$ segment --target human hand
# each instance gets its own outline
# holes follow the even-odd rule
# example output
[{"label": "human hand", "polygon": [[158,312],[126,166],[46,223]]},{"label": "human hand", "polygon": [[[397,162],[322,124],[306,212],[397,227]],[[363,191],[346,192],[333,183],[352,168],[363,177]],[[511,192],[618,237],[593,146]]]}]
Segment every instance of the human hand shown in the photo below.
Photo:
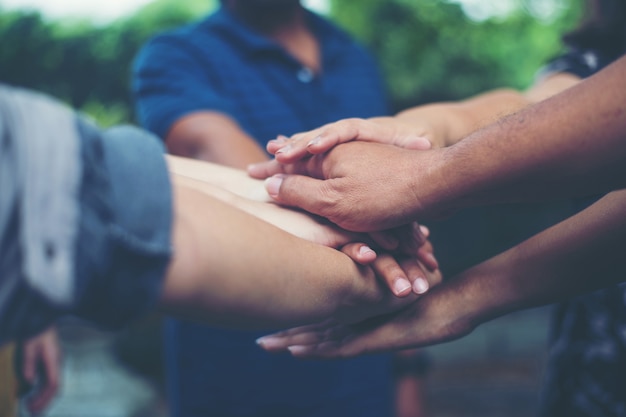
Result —
[{"label": "human hand", "polygon": [[[443,212],[427,213],[426,208],[433,212],[436,208],[425,206],[426,199],[433,192],[444,192],[449,184],[443,183],[444,178],[429,179],[430,175],[434,170],[440,150],[422,151],[412,151],[392,146],[361,142],[350,142],[336,147],[326,154],[313,156],[290,165],[282,165],[275,160],[249,167],[249,173],[256,178],[273,177],[266,179],[266,190],[273,199],[282,204],[298,207],[326,218],[346,230],[371,232],[383,230],[410,223],[419,215],[433,214],[437,215],[448,214]],[[443,202],[434,200],[439,204]]]},{"label": "human hand", "polygon": [[[356,324],[344,324],[331,320],[316,324],[295,328],[259,338],[257,342],[263,349],[274,352],[278,352],[287,350],[295,357],[316,359],[345,358],[366,354],[425,346],[453,340],[468,334],[479,324],[474,315],[470,314],[473,307],[458,302],[458,289],[446,283],[437,287],[405,308],[390,315],[375,317]],[[451,295],[451,290],[455,291],[457,295]]]},{"label": "human hand", "polygon": [[268,142],[267,147],[268,152],[275,155],[276,160],[280,163],[292,163],[310,154],[320,154],[326,152],[339,144],[351,141],[359,141],[372,142],[397,146],[402,148],[420,150],[427,150],[431,148],[431,143],[426,130],[411,126],[395,118],[389,117],[381,117],[369,119],[362,119],[354,118],[341,120],[310,131],[296,134],[289,138],[282,136]]},{"label": "human hand", "polygon": [[49,404],[56,394],[60,384],[60,370],[61,354],[57,337],[56,331],[53,327],[30,339],[23,343],[21,357],[22,355],[21,373],[23,380],[33,387],[33,391],[28,394],[27,404],[30,411],[35,414],[42,412]]},{"label": "human hand", "polygon": [[365,265],[370,264],[377,276],[385,282],[390,290],[398,297],[403,297],[413,293],[420,295],[425,293],[430,288],[440,283],[442,278],[431,242],[428,240],[429,232],[428,228],[413,223],[412,228],[419,231],[417,235],[421,243],[413,253],[409,252],[404,253],[400,252],[389,253],[383,251],[379,254],[374,253],[370,247],[362,243],[350,243],[344,246],[341,250],[356,262]]},{"label": "human hand", "polygon": [[428,241],[428,229],[415,223],[387,231],[368,234],[350,232],[340,228],[326,219],[319,216],[296,209],[263,202],[246,198],[209,183],[185,176],[177,175],[172,175],[172,182],[194,188],[247,212],[294,235],[309,241],[337,249],[349,243],[356,242],[363,242],[353,247],[358,249],[351,252],[353,260],[363,265],[368,264],[376,258],[376,253],[372,247],[381,248],[415,257],[425,266],[433,270],[439,267],[434,257],[432,247]]},{"label": "human hand", "polygon": [[[246,205],[250,213],[296,236],[328,247],[339,248],[354,261],[362,265],[370,265],[378,277],[384,281],[395,295],[401,297],[409,295],[412,291],[416,294],[423,294],[431,287],[441,282],[441,276],[433,247],[428,238],[430,232],[427,228],[416,223],[398,228],[394,231],[397,236],[381,237],[385,232],[379,233],[377,237],[370,234],[349,232],[316,215],[275,205],[253,201],[244,201],[236,206]],[[388,240],[397,239],[392,252],[387,252],[376,244],[383,239]]]}]

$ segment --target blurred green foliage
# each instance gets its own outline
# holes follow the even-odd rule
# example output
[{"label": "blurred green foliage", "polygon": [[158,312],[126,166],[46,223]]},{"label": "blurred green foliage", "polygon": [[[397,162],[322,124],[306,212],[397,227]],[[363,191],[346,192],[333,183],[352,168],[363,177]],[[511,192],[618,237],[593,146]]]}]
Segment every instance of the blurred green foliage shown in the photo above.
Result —
[{"label": "blurred green foliage", "polygon": [[[331,17],[369,47],[378,59],[387,79],[395,109],[429,101],[461,98],[489,88],[507,86],[522,88],[528,85],[537,69],[561,48],[560,36],[575,25],[581,14],[581,0],[561,1],[561,5],[549,20],[531,13],[533,0],[518,0],[519,7],[509,14],[478,21],[471,20],[458,4],[443,0],[336,0],[331,3]],[[132,101],[129,92],[129,72],[133,57],[144,42],[155,32],[201,17],[216,6],[217,1],[203,0],[156,0],[129,17],[104,26],[99,26],[87,21],[47,21],[38,14],[30,12],[0,12],[0,81],[48,92],[87,112],[104,125],[133,121]]]},{"label": "blurred green foliage", "polygon": [[[333,1],[332,14],[339,23],[370,47],[378,59],[388,82],[396,110],[429,101],[459,99],[496,87],[524,88],[530,85],[537,70],[562,49],[560,37],[577,25],[583,11],[583,1],[570,0],[546,2],[552,4],[553,9],[549,16],[539,15],[532,0],[519,0],[512,4],[517,6],[506,16],[497,16],[481,21],[474,21],[467,16],[458,3],[441,0],[360,0],[360,1]],[[494,6],[496,2],[482,2]]]},{"label": "blurred green foliage", "polygon": [[99,26],[87,21],[47,21],[39,13],[18,11],[0,13],[0,81],[49,93],[88,113],[104,126],[133,121],[133,108],[129,88],[130,68],[134,57],[141,45],[155,32],[182,24],[206,13],[218,3],[210,0],[187,0],[183,3],[175,0],[156,0],[129,17],[104,26]]}]

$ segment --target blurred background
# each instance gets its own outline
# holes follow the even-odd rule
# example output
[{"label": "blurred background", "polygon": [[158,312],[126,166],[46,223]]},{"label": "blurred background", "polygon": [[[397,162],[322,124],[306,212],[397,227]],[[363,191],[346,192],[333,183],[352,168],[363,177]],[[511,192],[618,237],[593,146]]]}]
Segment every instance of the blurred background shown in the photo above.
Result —
[{"label": "blurred background", "polygon": [[[530,85],[539,68],[562,50],[561,36],[576,26],[584,13],[583,0],[566,0],[321,0],[305,2],[309,7],[332,18],[374,52],[383,71],[395,111],[426,102],[461,99],[491,88],[506,86],[522,89]],[[211,0],[94,0],[88,1],[54,0],[0,0],[0,81],[46,92],[89,114],[103,126],[135,122],[129,90],[130,65],[138,49],[154,33],[204,16],[220,4]],[[434,361],[427,396],[430,416],[532,416],[537,405],[549,323],[549,307],[512,314],[485,325],[463,340],[428,349]],[[70,319],[59,327],[65,354],[63,377],[65,381],[61,393],[45,415],[59,417],[116,417],[167,416],[167,405],[162,395],[161,343],[159,333],[160,317],[149,317],[116,334],[102,332]],[[431,227],[434,244],[445,276],[498,252],[562,217],[564,212],[558,204],[538,206],[510,206],[466,211]],[[440,243],[437,236],[448,236]]]}]

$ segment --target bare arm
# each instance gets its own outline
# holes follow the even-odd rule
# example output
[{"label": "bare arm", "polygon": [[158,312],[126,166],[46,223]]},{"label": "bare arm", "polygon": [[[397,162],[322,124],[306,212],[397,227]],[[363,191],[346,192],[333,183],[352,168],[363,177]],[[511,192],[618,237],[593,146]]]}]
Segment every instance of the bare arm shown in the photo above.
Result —
[{"label": "bare arm", "polygon": [[281,350],[291,346],[292,353],[305,357],[342,357],[387,350],[430,345],[455,339],[465,335],[482,323],[515,310],[546,304],[624,280],[626,276],[626,262],[622,251],[626,244],[626,191],[622,190],[608,195],[582,212],[524,242],[517,246],[450,279],[410,306],[397,314],[351,326],[335,325],[314,325],[281,333],[263,340],[263,346],[271,350]]},{"label": "bare arm", "polygon": [[473,132],[490,124],[527,106],[546,99],[571,87],[580,81],[579,77],[566,73],[558,73],[542,79],[525,92],[512,89],[497,89],[480,94],[462,101],[434,103],[415,107],[401,112],[394,117],[379,117],[362,120],[358,129],[354,128],[353,120],[348,119],[324,126],[309,132],[299,133],[286,140],[282,139],[273,140],[268,143],[267,149],[280,163],[292,163],[310,154],[320,154],[326,152],[336,145],[354,140],[394,145],[408,149],[426,150],[432,147],[446,147],[455,144]]},{"label": "bare arm", "polygon": [[398,296],[408,295],[412,286],[419,295],[440,281],[438,264],[433,254],[433,248],[428,240],[428,231],[422,227],[408,226],[393,232],[392,235],[402,238],[403,242],[395,253],[395,257],[383,251],[378,255],[371,248],[375,242],[369,235],[351,233],[334,225],[325,219],[299,210],[290,209],[268,202],[269,198],[262,181],[250,178],[244,171],[220,165],[178,157],[168,157],[169,169],[176,183],[197,190],[246,212],[296,236],[326,246],[342,250],[356,262],[363,264],[371,264],[375,271],[387,282],[392,292]]},{"label": "bare arm", "polygon": [[473,132],[494,122],[527,106],[546,99],[571,87],[579,82],[580,78],[571,74],[561,73],[542,79],[525,92],[512,89],[497,89],[483,93],[462,101],[438,103],[416,107],[402,112],[396,116],[398,120],[429,132],[429,137],[435,146],[440,147],[450,146]]},{"label": "bare arm", "polygon": [[204,194],[184,186],[175,185],[175,209],[174,242],[175,254],[167,276],[161,302],[163,309],[171,313],[199,319],[212,324],[234,327],[276,327],[311,322],[332,316],[348,322],[393,310],[413,300],[414,296],[397,298],[377,279],[370,268],[359,266],[341,252],[302,240]]},{"label": "bare arm", "polygon": [[268,159],[267,153],[230,117],[226,114],[212,111],[202,111],[189,114],[175,122],[166,137],[166,144],[170,152],[176,155],[191,157],[234,167],[243,168],[251,163],[263,161]]},{"label": "bare arm", "polygon": [[[375,144],[356,142],[342,144],[323,155],[316,155],[291,165],[266,164],[248,168],[251,174],[261,177],[282,173],[267,180],[266,187],[271,197],[280,203],[296,206],[328,218],[346,229],[361,231],[385,229],[414,220],[445,215],[460,208],[502,202],[531,201],[603,193],[626,186],[626,89],[614,87],[626,84],[626,58],[622,58],[602,71],[559,94],[521,110],[476,132],[453,146],[427,151],[413,151]],[[359,130],[359,123],[355,120],[353,129]]]},{"label": "bare arm", "polygon": [[188,158],[173,156],[166,156],[169,172],[179,177],[197,181],[224,189],[238,196],[252,200],[267,202],[271,201],[263,186],[263,182],[257,179],[252,178],[243,170],[213,163],[209,163]]},{"label": "bare arm", "polygon": [[398,121],[409,124],[418,130],[422,130],[435,147],[444,147],[452,145],[476,130],[520,109],[531,103],[521,92],[510,89],[500,89],[487,92],[462,101],[435,103],[412,108],[399,113],[396,117]]},{"label": "bare arm", "polygon": [[531,201],[602,193],[624,187],[626,182],[626,90],[614,86],[626,84],[626,58],[622,58],[602,71],[557,95],[520,111],[475,133],[448,149],[443,162],[433,173],[438,176],[446,170],[447,194],[462,206],[503,202]]}]

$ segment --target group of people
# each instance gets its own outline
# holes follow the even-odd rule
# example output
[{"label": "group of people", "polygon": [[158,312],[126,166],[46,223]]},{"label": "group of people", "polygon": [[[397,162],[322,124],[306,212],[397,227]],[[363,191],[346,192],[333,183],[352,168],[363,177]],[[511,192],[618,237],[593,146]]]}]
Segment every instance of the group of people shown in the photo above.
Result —
[{"label": "group of people", "polygon": [[[394,397],[390,355],[359,355],[417,348],[461,337],[486,321],[518,309],[547,304],[624,281],[626,274],[622,253],[626,243],[626,193],[626,88],[626,41],[623,6],[618,2],[598,1],[594,17],[582,30],[567,39],[570,51],[547,66],[529,91],[497,90],[457,103],[435,103],[388,116],[383,86],[371,57],[342,31],[303,8],[298,0],[254,1],[224,0],[220,10],[205,20],[153,38],[138,55],[132,80],[141,124],[163,140],[138,129],[125,127],[102,131],[79,115],[41,95],[9,87],[0,87],[0,164],[3,198],[0,204],[0,342],[34,336],[63,314],[74,314],[105,326],[119,326],[155,306],[173,316],[166,328],[168,399],[173,416],[275,416],[392,415],[410,415],[420,408],[417,392],[398,388]],[[443,282],[426,229],[415,223],[440,218],[469,206],[590,196],[597,199],[564,221]],[[345,358],[323,363],[264,353],[256,344],[269,351],[289,351],[295,357]],[[546,407],[546,415],[568,415],[580,401],[565,408]],[[274,329],[306,325],[260,338]],[[618,396],[609,407],[625,407]],[[420,353],[412,349],[394,361]]]}]

